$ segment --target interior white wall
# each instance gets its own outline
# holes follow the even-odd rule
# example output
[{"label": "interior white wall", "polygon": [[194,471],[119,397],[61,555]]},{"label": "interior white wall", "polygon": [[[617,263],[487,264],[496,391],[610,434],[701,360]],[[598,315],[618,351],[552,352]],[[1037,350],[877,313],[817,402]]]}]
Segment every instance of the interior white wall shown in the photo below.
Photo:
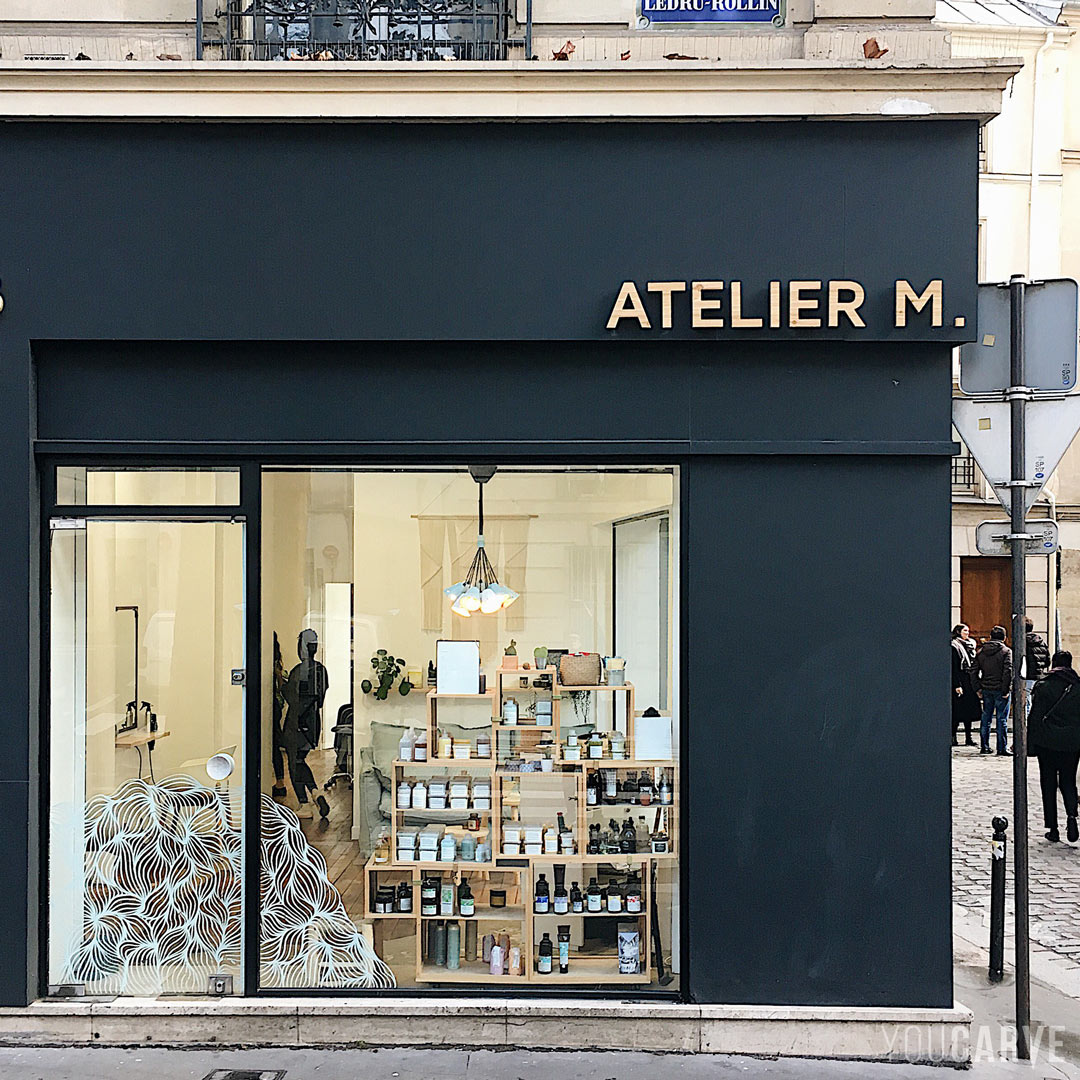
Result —
[{"label": "interior white wall", "polygon": [[60,983],[69,946],[82,922],[84,873],[86,666],[86,534],[84,529],[66,529],[52,532],[50,556],[50,753],[49,938],[49,983]]}]

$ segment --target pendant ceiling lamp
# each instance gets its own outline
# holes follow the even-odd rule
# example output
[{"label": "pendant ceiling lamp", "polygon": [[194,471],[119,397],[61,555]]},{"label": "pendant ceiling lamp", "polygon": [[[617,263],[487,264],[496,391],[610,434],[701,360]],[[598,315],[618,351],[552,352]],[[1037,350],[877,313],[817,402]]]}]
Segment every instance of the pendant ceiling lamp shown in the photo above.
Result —
[{"label": "pendant ceiling lamp", "polygon": [[469,470],[478,487],[478,532],[477,549],[464,580],[445,588],[444,592],[453,602],[450,610],[463,617],[469,617],[475,614],[495,614],[515,602],[520,597],[518,593],[499,583],[495,572],[485,552],[483,497],[484,485],[495,474],[495,466],[471,466]]}]

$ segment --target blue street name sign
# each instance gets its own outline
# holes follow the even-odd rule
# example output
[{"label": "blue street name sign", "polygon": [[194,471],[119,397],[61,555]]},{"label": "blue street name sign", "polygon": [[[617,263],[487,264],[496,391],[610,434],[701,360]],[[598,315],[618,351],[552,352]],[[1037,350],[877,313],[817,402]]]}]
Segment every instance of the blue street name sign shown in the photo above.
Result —
[{"label": "blue street name sign", "polygon": [[641,16],[653,24],[673,24],[735,22],[770,22],[782,16],[781,0],[641,0]]}]

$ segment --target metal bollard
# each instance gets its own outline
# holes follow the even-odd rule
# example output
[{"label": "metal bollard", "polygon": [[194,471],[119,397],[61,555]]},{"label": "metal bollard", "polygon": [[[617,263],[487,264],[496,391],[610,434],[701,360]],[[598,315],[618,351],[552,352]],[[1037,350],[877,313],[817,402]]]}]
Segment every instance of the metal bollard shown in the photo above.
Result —
[{"label": "metal bollard", "polygon": [[1008,823],[1004,817],[994,817],[992,821],[994,832],[991,844],[992,852],[990,928],[989,965],[988,977],[990,981],[996,983],[1003,980],[1005,917],[1006,849],[1006,837],[1005,833]]}]

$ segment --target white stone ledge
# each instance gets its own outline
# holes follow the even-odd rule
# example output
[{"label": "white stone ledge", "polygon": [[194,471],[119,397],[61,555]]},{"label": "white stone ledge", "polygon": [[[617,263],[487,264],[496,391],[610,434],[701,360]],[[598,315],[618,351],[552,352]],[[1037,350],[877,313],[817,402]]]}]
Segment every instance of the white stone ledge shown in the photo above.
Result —
[{"label": "white stone ledge", "polygon": [[625,1050],[851,1058],[962,1063],[968,1059],[971,1012],[959,1005],[946,1009],[785,1006],[693,1005],[662,1002],[460,998],[378,998],[238,998],[217,1000],[117,999],[110,1002],[42,1001],[23,1009],[0,1008],[0,1045],[327,1046],[443,1046]]},{"label": "white stone ledge", "polygon": [[564,64],[553,62],[282,63],[233,62],[119,63],[0,62],[0,119],[207,119],[228,121],[427,120],[455,121],[682,120],[821,118],[878,118],[912,114],[924,117],[988,119],[999,111],[1002,88],[1021,66],[1020,61],[994,58],[895,63],[793,59],[765,63],[712,61]]}]

